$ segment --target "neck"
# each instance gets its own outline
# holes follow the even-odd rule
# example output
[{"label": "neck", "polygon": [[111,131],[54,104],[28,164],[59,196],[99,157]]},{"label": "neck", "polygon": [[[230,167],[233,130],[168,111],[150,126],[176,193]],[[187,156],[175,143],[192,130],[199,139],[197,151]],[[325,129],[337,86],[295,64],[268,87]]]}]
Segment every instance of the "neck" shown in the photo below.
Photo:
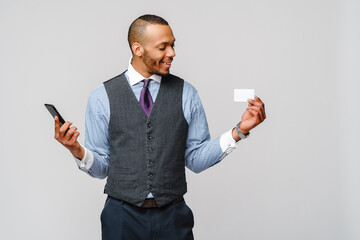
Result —
[{"label": "neck", "polygon": [[139,58],[135,58],[134,55],[131,62],[132,67],[145,78],[149,78],[152,74],[151,74],[147,71],[146,67],[143,63]]}]

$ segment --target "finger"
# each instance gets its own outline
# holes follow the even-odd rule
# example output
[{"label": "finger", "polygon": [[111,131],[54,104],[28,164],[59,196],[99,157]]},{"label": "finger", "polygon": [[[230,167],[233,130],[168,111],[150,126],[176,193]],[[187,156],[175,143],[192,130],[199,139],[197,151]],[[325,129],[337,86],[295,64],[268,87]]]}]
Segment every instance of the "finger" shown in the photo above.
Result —
[{"label": "finger", "polygon": [[251,109],[255,111],[259,114],[260,119],[258,120],[263,121],[264,117],[261,107],[255,106],[250,106],[249,109]]},{"label": "finger", "polygon": [[79,132],[75,132],[72,136],[70,140],[69,141],[69,145],[74,145],[77,141],[77,139],[80,134]]},{"label": "finger", "polygon": [[73,127],[69,128],[66,133],[63,139],[66,141],[70,141],[70,140],[73,136],[77,129],[74,125]]},{"label": "finger", "polygon": [[64,138],[65,135],[67,131],[72,124],[72,122],[68,121],[64,123],[60,128],[59,133],[59,137],[60,139]]},{"label": "finger", "polygon": [[257,101],[251,102],[255,105],[263,107],[262,108],[263,115],[262,113],[263,117],[264,115],[264,119],[266,118],[265,109],[265,105],[259,97],[255,96],[255,100]]},{"label": "finger", "polygon": [[54,118],[55,122],[55,139],[58,139],[59,137],[60,124],[59,119],[56,115]]},{"label": "finger", "polygon": [[264,105],[261,101],[257,101],[255,100],[249,99],[249,104],[259,106],[263,106]]},{"label": "finger", "polygon": [[255,121],[256,126],[259,122],[260,118],[259,112],[253,109],[249,108],[248,110],[252,113],[257,120],[255,120]]},{"label": "finger", "polygon": [[[261,114],[261,110],[256,107],[252,106],[254,107],[250,107],[249,110],[253,110],[250,112],[253,113],[256,118],[257,120],[257,122],[262,122],[263,120],[263,116]],[[254,113],[255,111],[256,113],[255,115]]]},{"label": "finger", "polygon": [[255,101],[261,102],[262,104],[262,101],[259,97],[255,95]]},{"label": "finger", "polygon": [[256,103],[256,101],[252,99],[248,99],[248,107],[256,105],[258,105],[258,103]]},{"label": "finger", "polygon": [[264,105],[262,111],[264,117],[264,121],[266,118],[265,107]]},{"label": "finger", "polygon": [[258,102],[254,101],[250,101],[249,103],[249,107],[252,106],[258,106],[260,108],[261,114],[263,117],[264,119],[265,117],[265,107],[263,103]]}]

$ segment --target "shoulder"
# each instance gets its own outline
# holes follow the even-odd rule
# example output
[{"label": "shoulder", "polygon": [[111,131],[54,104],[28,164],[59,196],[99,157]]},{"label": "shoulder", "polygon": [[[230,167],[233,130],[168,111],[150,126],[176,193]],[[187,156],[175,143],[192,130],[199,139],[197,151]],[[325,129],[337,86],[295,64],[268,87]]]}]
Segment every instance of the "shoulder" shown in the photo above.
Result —
[{"label": "shoulder", "polygon": [[169,73],[168,77],[175,81],[183,83],[183,97],[185,97],[185,99],[190,97],[191,98],[198,94],[196,88],[191,84],[180,77],[170,74]]},{"label": "shoulder", "polygon": [[107,95],[106,92],[104,84],[101,84],[90,93],[89,100],[95,100],[104,98]]},{"label": "shoulder", "polygon": [[88,100],[88,107],[98,109],[97,111],[100,111],[100,109],[107,109],[109,104],[109,100],[108,97],[104,84],[101,84],[101,85],[94,89],[90,94]]},{"label": "shoulder", "polygon": [[123,75],[125,76],[125,72],[127,71],[124,71],[124,72],[103,82],[102,84],[93,90],[90,94],[89,99],[91,99],[93,100],[107,98],[107,94],[106,87],[107,84],[111,84],[113,82],[117,80]]},{"label": "shoulder", "polygon": [[105,88],[104,84],[102,84],[99,86],[91,92],[88,99],[87,110],[88,113],[91,114],[96,117],[104,116],[108,116],[110,111],[110,109],[108,97]]},{"label": "shoulder", "polygon": [[120,77],[125,76],[125,74],[127,70],[122,73],[112,78],[110,78],[110,79],[105,81],[104,84],[105,85],[109,83],[114,82],[114,81],[119,79]]},{"label": "shoulder", "polygon": [[190,83],[180,78],[183,82],[183,90],[182,94],[183,108],[184,112],[192,113],[195,110],[199,108],[200,105],[201,107],[201,101],[198,93],[195,87]]},{"label": "shoulder", "polygon": [[188,82],[183,80],[182,104],[183,108],[184,116],[188,123],[190,124],[194,118],[194,116],[199,113],[202,108],[202,106],[200,98],[198,93],[196,89],[193,85]]},{"label": "shoulder", "polygon": [[122,73],[104,82],[103,84],[105,87],[110,86],[110,88],[112,84],[115,84],[113,83],[118,81],[117,80],[121,79],[123,77],[127,78],[126,77],[126,75],[125,74],[127,70]]},{"label": "shoulder", "polygon": [[184,81],[183,91],[186,95],[194,97],[196,95],[198,95],[196,88],[188,82],[186,81]]}]

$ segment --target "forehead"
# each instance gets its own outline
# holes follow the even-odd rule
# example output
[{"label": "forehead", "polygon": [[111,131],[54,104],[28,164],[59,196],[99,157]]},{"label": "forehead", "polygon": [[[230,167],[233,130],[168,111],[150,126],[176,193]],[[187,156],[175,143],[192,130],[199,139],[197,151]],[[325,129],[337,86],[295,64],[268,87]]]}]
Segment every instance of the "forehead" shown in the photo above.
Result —
[{"label": "forehead", "polygon": [[170,26],[166,25],[154,24],[148,24],[146,28],[144,35],[145,41],[149,44],[171,43],[175,41],[172,30],[171,30]]}]

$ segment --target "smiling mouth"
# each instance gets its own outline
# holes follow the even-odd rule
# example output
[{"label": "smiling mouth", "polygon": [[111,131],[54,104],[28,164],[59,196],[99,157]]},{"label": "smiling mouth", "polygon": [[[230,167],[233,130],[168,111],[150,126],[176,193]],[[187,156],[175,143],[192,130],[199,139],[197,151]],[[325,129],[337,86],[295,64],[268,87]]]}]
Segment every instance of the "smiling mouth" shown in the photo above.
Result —
[{"label": "smiling mouth", "polygon": [[166,65],[171,66],[171,62],[161,62]]}]

